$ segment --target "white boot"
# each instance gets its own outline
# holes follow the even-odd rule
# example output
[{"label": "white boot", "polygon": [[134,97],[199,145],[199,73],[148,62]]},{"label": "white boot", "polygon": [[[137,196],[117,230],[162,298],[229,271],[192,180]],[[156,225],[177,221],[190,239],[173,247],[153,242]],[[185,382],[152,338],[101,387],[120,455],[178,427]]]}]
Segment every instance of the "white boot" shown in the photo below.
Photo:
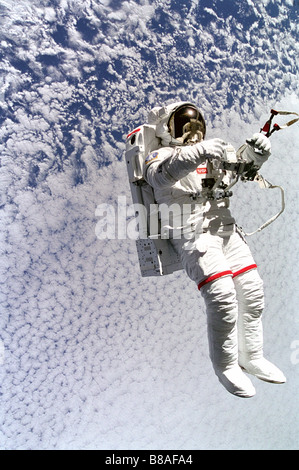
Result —
[{"label": "white boot", "polygon": [[240,366],[248,373],[255,376],[260,379],[272,383],[281,384],[286,382],[286,378],[282,372],[273,364],[264,358],[262,357],[258,359],[240,361]]},{"label": "white boot", "polygon": [[216,370],[216,374],[221,384],[225,387],[227,391],[236,396],[243,398],[248,398],[253,397],[256,393],[255,389],[250,380],[242,371],[238,365],[236,365],[222,372]]}]

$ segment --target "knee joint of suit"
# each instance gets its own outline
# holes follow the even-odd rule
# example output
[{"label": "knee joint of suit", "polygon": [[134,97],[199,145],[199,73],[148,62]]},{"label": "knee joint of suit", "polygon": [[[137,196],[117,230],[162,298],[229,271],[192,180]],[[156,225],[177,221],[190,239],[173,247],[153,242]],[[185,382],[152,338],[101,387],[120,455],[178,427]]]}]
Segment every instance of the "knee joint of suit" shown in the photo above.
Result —
[{"label": "knee joint of suit", "polygon": [[215,315],[222,318],[226,323],[234,323],[236,319],[237,315],[237,305],[235,289],[234,284],[230,276],[228,277],[220,278],[206,285],[201,289],[207,308],[207,313],[211,312]]},{"label": "knee joint of suit", "polygon": [[262,311],[264,307],[264,299],[263,282],[256,270],[252,270],[243,274],[239,276],[235,279],[238,295],[238,301],[246,305],[246,309],[251,311],[253,316],[260,316]]}]

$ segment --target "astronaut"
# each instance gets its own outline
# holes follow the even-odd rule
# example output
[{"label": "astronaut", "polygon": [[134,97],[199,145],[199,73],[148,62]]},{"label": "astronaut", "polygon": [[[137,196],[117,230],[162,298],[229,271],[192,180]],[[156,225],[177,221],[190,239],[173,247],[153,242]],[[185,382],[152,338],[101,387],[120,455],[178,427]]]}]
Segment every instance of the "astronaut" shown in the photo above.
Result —
[{"label": "astronaut", "polygon": [[[174,208],[190,208],[188,215],[182,222],[181,212],[174,213],[170,231],[168,221],[161,221],[161,231],[168,229],[170,240],[175,249],[180,255],[183,266],[189,278],[195,282],[203,297],[206,307],[210,358],[219,381],[229,392],[239,397],[251,397],[255,395],[255,389],[251,381],[244,371],[268,382],[283,384],[286,380],[283,373],[274,365],[263,357],[263,347],[262,314],[264,306],[263,283],[258,273],[257,267],[247,243],[230,212],[229,203],[231,183],[236,176],[235,171],[221,168],[221,162],[225,161],[229,144],[218,138],[205,140],[206,126],[202,114],[194,103],[180,102],[162,108],[156,107],[149,113],[149,124],[156,125],[156,134],[161,142],[161,147],[150,153],[145,160],[144,171],[144,178],[153,189],[157,204],[169,204]],[[249,162],[256,171],[270,156],[271,148],[269,139],[260,133],[256,133],[237,151],[238,161]]]}]

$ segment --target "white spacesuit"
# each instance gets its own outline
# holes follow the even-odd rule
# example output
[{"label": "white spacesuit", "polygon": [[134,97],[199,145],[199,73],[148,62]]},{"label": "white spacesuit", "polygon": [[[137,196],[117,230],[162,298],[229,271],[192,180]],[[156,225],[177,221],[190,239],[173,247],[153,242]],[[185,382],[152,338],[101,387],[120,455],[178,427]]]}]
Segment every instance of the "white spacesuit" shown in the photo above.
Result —
[{"label": "white spacesuit", "polygon": [[[286,380],[282,372],[263,357],[263,338],[261,318],[264,305],[263,284],[250,250],[229,209],[230,188],[235,177],[235,172],[221,168],[221,162],[227,160],[227,150],[231,147],[221,139],[204,140],[206,128],[204,119],[196,106],[190,103],[182,102],[161,108],[154,108],[149,115],[149,123],[156,125],[156,134],[162,143],[161,147],[149,154],[145,161],[144,177],[154,190],[155,198],[158,204],[172,206],[172,221],[162,219],[161,234],[167,232],[176,251],[180,254],[183,266],[190,278],[195,281],[203,296],[206,306],[210,355],[216,375],[227,390],[233,394],[242,397],[250,397],[255,395],[255,390],[249,378],[241,369],[263,380],[275,383],[282,383]],[[237,153],[239,160],[250,162],[255,170],[261,167],[270,155],[270,141],[262,134],[255,134]],[[188,206],[187,216],[181,217]]]}]

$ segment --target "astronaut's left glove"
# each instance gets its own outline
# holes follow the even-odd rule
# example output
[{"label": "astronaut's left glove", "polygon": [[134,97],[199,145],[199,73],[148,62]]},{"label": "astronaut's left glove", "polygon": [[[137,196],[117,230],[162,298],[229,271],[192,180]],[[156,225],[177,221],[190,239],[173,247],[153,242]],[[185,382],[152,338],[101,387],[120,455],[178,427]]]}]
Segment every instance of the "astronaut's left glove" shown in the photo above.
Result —
[{"label": "astronaut's left glove", "polygon": [[255,133],[252,138],[246,140],[247,143],[240,147],[237,152],[237,156],[239,160],[243,160],[243,162],[250,163],[253,171],[258,171],[261,167],[267,160],[271,154],[271,144],[269,140],[265,135],[260,133]]},{"label": "astronaut's left glove", "polygon": [[252,137],[252,138],[246,140],[247,144],[253,148],[255,152],[267,158],[270,156],[271,152],[271,144],[269,138],[267,137],[263,134],[259,133],[255,133]]}]

